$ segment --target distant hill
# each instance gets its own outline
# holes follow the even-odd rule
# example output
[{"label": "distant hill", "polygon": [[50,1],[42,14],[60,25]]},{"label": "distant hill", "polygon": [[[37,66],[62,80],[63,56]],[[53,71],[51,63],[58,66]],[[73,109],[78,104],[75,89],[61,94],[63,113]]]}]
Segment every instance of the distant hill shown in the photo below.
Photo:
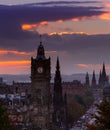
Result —
[{"label": "distant hill", "polygon": [[[6,82],[8,84],[12,84],[13,81],[18,82],[30,82],[30,75],[13,75],[7,74],[3,75],[5,74],[1,75],[0,73],[0,77],[2,77],[4,82]],[[83,84],[85,81],[85,76],[86,74],[79,73],[79,74],[66,75],[62,75],[62,81],[68,82],[69,81],[78,80],[82,82]],[[55,81],[54,80],[54,74],[52,74],[51,77],[51,82]],[[92,78],[92,75],[89,75],[91,81]],[[96,78],[98,82],[98,75],[96,75]]]},{"label": "distant hill", "polygon": [[30,75],[17,75],[5,74],[1,75],[0,73],[0,77],[2,77],[4,82],[8,84],[12,84],[13,81],[18,82],[30,82]]}]

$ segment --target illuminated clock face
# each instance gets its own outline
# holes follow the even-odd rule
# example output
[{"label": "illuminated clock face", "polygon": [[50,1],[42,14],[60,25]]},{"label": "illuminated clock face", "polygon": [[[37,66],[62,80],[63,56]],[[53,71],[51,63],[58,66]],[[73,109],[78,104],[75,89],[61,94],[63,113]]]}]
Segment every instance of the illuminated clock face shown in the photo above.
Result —
[{"label": "illuminated clock face", "polygon": [[38,67],[37,70],[38,73],[43,73],[43,68],[42,67]]}]

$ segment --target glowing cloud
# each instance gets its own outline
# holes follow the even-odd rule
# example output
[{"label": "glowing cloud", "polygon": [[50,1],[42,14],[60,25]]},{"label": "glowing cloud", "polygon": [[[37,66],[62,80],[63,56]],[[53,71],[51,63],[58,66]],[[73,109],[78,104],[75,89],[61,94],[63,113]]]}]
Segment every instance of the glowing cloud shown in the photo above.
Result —
[{"label": "glowing cloud", "polygon": [[62,23],[64,21],[62,20],[57,20],[58,23]]},{"label": "glowing cloud", "polygon": [[49,36],[56,35],[61,35],[74,34],[78,34],[83,35],[85,35],[83,34],[88,35],[87,33],[83,32],[53,32],[49,34]]},{"label": "glowing cloud", "polygon": [[74,18],[72,20],[73,22],[84,21],[90,19],[94,19],[98,17],[98,16],[95,15],[93,16],[88,17],[86,16]]},{"label": "glowing cloud", "polygon": [[[79,67],[86,68],[97,69],[102,68],[102,65],[100,64],[75,64]],[[110,70],[110,65],[108,65],[110,64],[106,65],[106,69],[109,70]]]},{"label": "glowing cloud", "polygon": [[29,65],[30,63],[30,61],[28,60],[24,60],[20,61],[0,61],[0,66],[3,65],[3,66],[16,65]]},{"label": "glowing cloud", "polygon": [[88,67],[88,65],[86,64],[77,64],[77,66],[82,67]]},{"label": "glowing cloud", "polygon": [[110,20],[110,12],[106,12],[108,13],[105,13],[99,16],[100,19],[106,20]]},{"label": "glowing cloud", "polygon": [[48,22],[47,21],[43,21],[39,23],[41,24],[40,25],[44,26],[48,25]]},{"label": "glowing cloud", "polygon": [[35,24],[23,24],[22,26],[22,30],[30,30],[34,28],[37,28],[37,25]]},{"label": "glowing cloud", "polygon": [[30,69],[29,70],[30,66],[30,61],[26,60],[21,60],[23,61],[0,61],[0,73],[3,74],[24,74],[29,73]]},{"label": "glowing cloud", "polygon": [[110,8],[110,2],[103,1],[103,3],[105,7],[106,8]]},{"label": "glowing cloud", "polygon": [[10,53],[18,55],[29,55],[33,53],[21,52],[14,50],[0,50],[0,55],[6,54]]}]

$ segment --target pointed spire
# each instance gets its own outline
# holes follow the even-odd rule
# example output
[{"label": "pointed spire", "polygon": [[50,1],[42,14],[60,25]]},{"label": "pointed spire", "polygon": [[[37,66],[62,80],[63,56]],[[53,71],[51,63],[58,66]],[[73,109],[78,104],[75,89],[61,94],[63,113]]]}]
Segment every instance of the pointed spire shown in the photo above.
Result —
[{"label": "pointed spire", "polygon": [[93,73],[92,82],[92,87],[95,87],[96,86],[96,82],[95,71],[93,69]]},{"label": "pointed spire", "polygon": [[86,78],[90,77],[89,76],[88,71],[86,74]]},{"label": "pointed spire", "polygon": [[102,73],[100,69],[99,80],[98,82],[100,86],[102,83]]},{"label": "pointed spire", "polygon": [[42,45],[42,35],[40,35],[40,45]]},{"label": "pointed spire", "polygon": [[105,64],[103,62],[102,74],[102,86],[104,86],[108,81],[108,79],[106,73]]},{"label": "pointed spire", "polygon": [[60,79],[61,80],[60,67],[59,61],[59,57],[57,57],[56,68],[55,80],[56,79]]},{"label": "pointed spire", "polygon": [[86,87],[89,87],[90,85],[89,79],[89,75],[87,71],[85,79],[86,80],[85,83]]},{"label": "pointed spire", "polygon": [[105,65],[103,61],[103,67],[102,72],[102,76],[106,77],[106,74]]},{"label": "pointed spire", "polygon": [[57,57],[57,59],[56,70],[60,70],[59,59],[59,57]]},{"label": "pointed spire", "polygon": [[41,35],[40,36],[40,45],[38,46],[37,53],[37,59],[45,59],[45,52],[44,48],[42,44]]},{"label": "pointed spire", "polygon": [[93,69],[93,79],[95,79],[95,71]]}]

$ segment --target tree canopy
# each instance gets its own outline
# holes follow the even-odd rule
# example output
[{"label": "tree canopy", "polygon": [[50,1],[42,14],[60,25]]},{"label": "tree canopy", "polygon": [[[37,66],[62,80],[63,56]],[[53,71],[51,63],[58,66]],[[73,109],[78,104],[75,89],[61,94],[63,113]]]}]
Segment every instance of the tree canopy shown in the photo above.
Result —
[{"label": "tree canopy", "polygon": [[0,130],[7,130],[5,129],[9,130],[6,128],[9,128],[10,122],[8,116],[6,107],[3,106],[1,102],[0,103]]},{"label": "tree canopy", "polygon": [[91,116],[93,117],[91,118],[95,118],[95,120],[93,124],[87,124],[87,126],[88,130],[110,130],[110,101],[104,101],[99,104],[96,104],[97,112]]}]

